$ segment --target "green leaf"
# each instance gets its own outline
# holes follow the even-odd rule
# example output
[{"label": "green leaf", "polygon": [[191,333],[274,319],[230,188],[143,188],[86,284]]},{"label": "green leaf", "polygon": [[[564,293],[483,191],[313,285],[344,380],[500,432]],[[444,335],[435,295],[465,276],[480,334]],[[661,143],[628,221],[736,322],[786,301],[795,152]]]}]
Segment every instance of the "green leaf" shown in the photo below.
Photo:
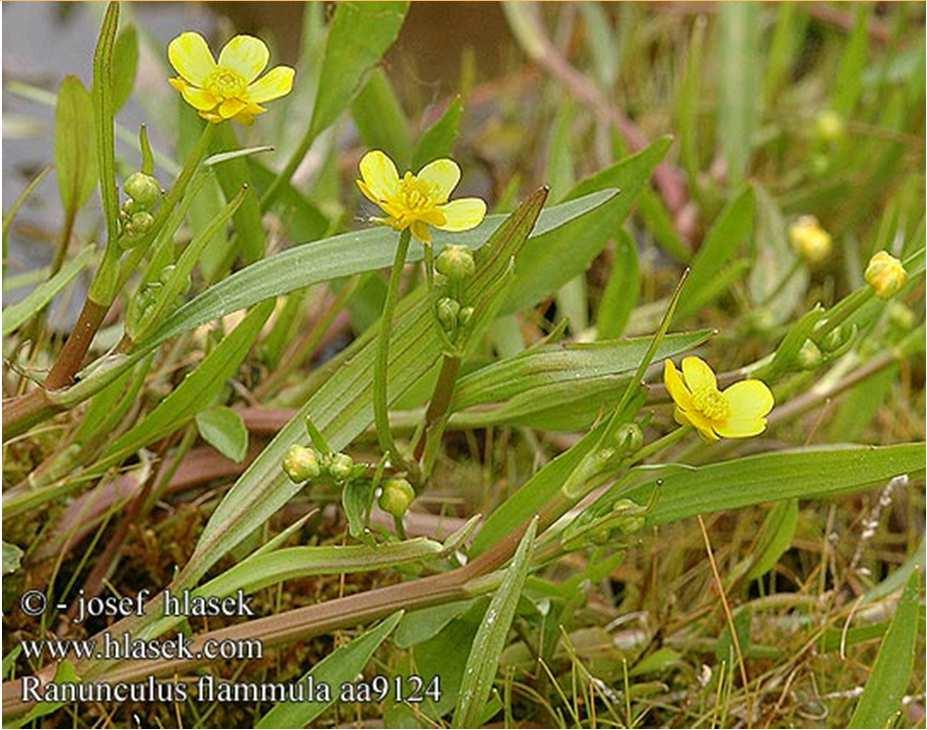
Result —
[{"label": "green leaf", "polygon": [[404,20],[408,7],[408,2],[349,2],[338,3],[329,31],[320,73],[318,90],[309,128],[313,138],[330,125],[361,89],[364,77],[395,41]]},{"label": "green leaf", "polygon": [[733,186],[743,182],[751,157],[754,131],[756,127],[761,96],[759,83],[760,63],[756,60],[761,58],[759,8],[756,3],[748,2],[724,3],[718,9],[720,33],[719,61],[720,75],[719,83],[720,97],[718,120],[718,135],[728,170],[728,177]]},{"label": "green leaf", "polygon": [[367,517],[372,504],[374,493],[371,483],[365,480],[355,480],[346,485],[342,494],[342,505],[349,524],[350,535],[355,538],[360,538],[365,534],[367,523]]},{"label": "green leaf", "polygon": [[647,185],[654,168],[663,158],[671,142],[670,138],[664,137],[652,143],[649,147],[578,183],[566,197],[567,201],[576,200],[594,192],[616,187],[620,192],[614,200],[594,213],[546,236],[534,237],[516,261],[515,280],[510,294],[502,308],[502,314],[515,312],[551,294],[572,278],[583,273],[626,218],[638,194]]},{"label": "green leaf", "polygon": [[93,191],[97,180],[97,161],[93,145],[87,142],[92,138],[94,126],[94,109],[90,94],[76,76],[65,76],[59,90],[56,111],[54,152],[60,198],[67,215],[73,215],[86,203]]},{"label": "green leaf", "polygon": [[832,87],[834,91],[830,106],[845,119],[851,115],[861,94],[863,81],[863,72],[866,66],[868,52],[869,26],[872,5],[868,3],[860,3],[855,8],[855,19],[853,29],[845,48]]},{"label": "green leaf", "polygon": [[40,284],[24,298],[18,302],[5,308],[3,314],[2,334],[5,338],[14,332],[34,314],[43,308],[83,270],[86,266],[94,260],[96,253],[95,247],[89,246],[83,250],[66,264],[50,279]]},{"label": "green leaf", "polygon": [[598,340],[612,339],[621,336],[632,310],[636,307],[640,291],[640,280],[637,245],[632,236],[622,228],[618,235],[612,269],[598,309],[596,324]]},{"label": "green leaf", "polygon": [[696,312],[698,308],[707,303],[705,293],[710,291],[716,296],[721,293],[716,286],[719,275],[734,258],[740,245],[749,238],[753,230],[754,202],[754,194],[752,188],[748,187],[742,190],[722,211],[708,232],[697,254],[692,262],[691,270],[683,288],[674,320],[678,321]]},{"label": "green leaf", "polygon": [[907,443],[888,446],[840,447],[828,446],[790,450],[751,456],[683,470],[625,491],[620,494],[640,504],[648,504],[653,497],[657,501],[645,517],[648,525],[664,524],[701,514],[736,509],[764,502],[798,498],[805,499],[825,497],[861,490],[886,481],[897,475],[919,473],[924,469],[925,443]]},{"label": "green leaf", "polygon": [[451,156],[459,133],[460,120],[463,112],[463,107],[460,97],[456,96],[448,106],[440,118],[422,134],[412,156],[412,170],[419,170],[425,165],[433,160]]},{"label": "green leaf", "polygon": [[247,157],[265,152],[273,151],[275,148],[270,145],[255,146],[243,148],[220,153],[213,154],[205,159],[202,164],[207,167],[215,166],[227,161]]},{"label": "green leaf", "polygon": [[922,573],[916,572],[909,578],[883,642],[862,695],[848,724],[849,728],[892,728],[902,708],[901,702],[910,682],[916,656],[918,632],[918,617],[923,614],[919,599],[923,578]]},{"label": "green leaf", "polygon": [[[741,654],[746,657],[750,644],[751,612],[747,606],[734,613],[733,624]],[[730,625],[726,623],[718,639],[715,649],[715,656],[718,662],[725,662],[729,668],[739,661],[735,648]]]},{"label": "green leaf", "polygon": [[195,417],[198,430],[202,438],[222,454],[233,461],[239,463],[246,457],[248,445],[248,432],[240,415],[230,407],[217,405],[198,412]]},{"label": "green leaf", "polygon": [[371,73],[369,79],[351,105],[352,116],[366,147],[384,151],[395,163],[401,172],[409,164],[412,148],[412,137],[406,115],[387,75],[381,68],[375,68]]},{"label": "green leaf", "polygon": [[663,647],[653,652],[637,663],[628,673],[630,677],[640,676],[645,674],[662,672],[679,662],[682,657],[680,653],[669,647]]},{"label": "green leaf", "polygon": [[778,502],[767,515],[761,527],[754,552],[753,564],[746,577],[750,580],[757,578],[763,575],[774,567],[780,558],[790,547],[797,527],[799,511],[797,498]]},{"label": "green leaf", "polygon": [[403,612],[398,611],[375,627],[349,643],[335,650],[312,668],[300,681],[304,683],[311,676],[317,685],[324,683],[331,687],[332,697],[331,701],[300,702],[283,702],[276,705],[257,722],[256,728],[297,728],[306,727],[337,699],[340,688],[343,683],[355,680],[370,660],[373,654],[382,643],[386,639],[402,618]]},{"label": "green leaf", "polygon": [[403,618],[396,630],[393,640],[397,647],[405,649],[430,640],[437,635],[452,621],[465,613],[474,603],[476,599],[469,599],[461,601],[457,601],[409,612]]},{"label": "green leaf", "polygon": [[485,711],[496,675],[501,654],[506,644],[511,625],[528,573],[538,521],[535,516],[522,538],[510,565],[506,570],[500,587],[494,595],[470,649],[452,725],[458,728],[478,727],[482,725]]},{"label": "green leaf", "polygon": [[244,198],[234,215],[234,222],[238,253],[243,262],[247,264],[260,260],[264,256],[265,246],[265,237],[262,222],[261,206],[249,174],[249,167],[246,159],[239,156],[227,156],[242,149],[235,131],[230,124],[221,124],[216,133],[217,142],[226,156],[221,167],[217,169],[217,178],[227,201],[232,201],[242,189],[246,189]]},{"label": "green leaf", "polygon": [[23,550],[14,544],[2,541],[2,574],[6,575],[14,572],[20,568]]},{"label": "green leaf", "polygon": [[[119,209],[115,163],[115,143],[112,68],[113,52],[119,19],[119,3],[114,1],[107,4],[94,56],[93,66],[92,103],[94,121],[93,125],[96,144],[96,158],[99,174],[100,191],[107,227],[107,245],[115,244],[118,234],[118,221]],[[83,146],[87,146],[87,136],[78,141]]]},{"label": "green leaf", "polygon": [[128,23],[120,32],[116,39],[113,51],[113,104],[114,112],[118,112],[130,97],[134,87],[137,70],[139,54],[138,38],[135,26]]}]

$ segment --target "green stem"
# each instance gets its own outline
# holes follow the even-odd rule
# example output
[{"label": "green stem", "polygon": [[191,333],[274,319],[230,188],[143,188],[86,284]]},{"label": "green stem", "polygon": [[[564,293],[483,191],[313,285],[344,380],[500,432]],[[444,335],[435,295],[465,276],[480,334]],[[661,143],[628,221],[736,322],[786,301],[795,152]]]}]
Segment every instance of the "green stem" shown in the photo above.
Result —
[{"label": "green stem", "polygon": [[644,446],[632,455],[630,459],[631,464],[640,462],[652,455],[661,451],[678,442],[693,429],[691,426],[681,426],[653,442]]},{"label": "green stem", "polygon": [[381,320],[374,371],[373,393],[375,425],[377,430],[378,440],[382,451],[389,454],[394,464],[402,464],[403,460],[393,440],[389,425],[388,410],[388,374],[389,346],[392,318],[397,300],[401,274],[405,263],[411,239],[411,231],[407,228],[401,232],[390,275],[389,285]]},{"label": "green stem", "polygon": [[272,206],[280,192],[290,181],[293,175],[314,141],[316,136],[315,131],[311,125],[305,135],[269,188],[265,192],[260,201],[261,211],[265,212]]}]

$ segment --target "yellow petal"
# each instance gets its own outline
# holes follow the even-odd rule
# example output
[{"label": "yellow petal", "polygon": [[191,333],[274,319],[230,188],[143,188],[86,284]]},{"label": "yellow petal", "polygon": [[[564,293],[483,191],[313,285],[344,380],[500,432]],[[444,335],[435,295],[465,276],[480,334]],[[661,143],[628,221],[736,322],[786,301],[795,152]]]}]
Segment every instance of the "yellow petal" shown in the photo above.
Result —
[{"label": "yellow petal", "polygon": [[717,389],[717,384],[715,375],[711,368],[705,362],[699,358],[694,356],[688,356],[682,360],[682,369],[686,384],[691,391],[695,391],[701,388],[707,387]]},{"label": "yellow petal", "polygon": [[431,243],[432,239],[430,230],[427,224],[423,221],[418,220],[411,223],[411,234],[421,241],[427,244]]},{"label": "yellow petal", "polygon": [[218,64],[239,74],[249,83],[255,79],[266,68],[269,58],[269,51],[264,42],[255,37],[247,35],[237,35],[228,41],[220,53]]},{"label": "yellow petal", "polygon": [[472,229],[481,223],[486,213],[486,203],[478,198],[462,198],[437,207],[437,209],[445,215],[445,223],[437,227],[443,230],[455,232]]},{"label": "yellow petal", "polygon": [[202,85],[207,77],[215,70],[216,64],[205,40],[200,34],[193,32],[184,32],[172,40],[168,47],[168,54],[170,62],[179,74],[188,82],[195,85]]},{"label": "yellow petal", "polygon": [[766,419],[761,417],[739,417],[735,416],[730,418],[724,423],[715,425],[715,429],[722,437],[729,438],[744,438],[757,435],[765,430],[766,426]]},{"label": "yellow petal", "polygon": [[359,167],[362,178],[366,186],[365,194],[374,202],[382,201],[394,196],[399,184],[399,177],[395,166],[391,159],[384,153],[378,150],[373,150],[364,155],[360,162]]},{"label": "yellow petal", "polygon": [[261,103],[281,97],[289,93],[292,88],[295,72],[293,68],[286,66],[277,66],[255,82],[249,85],[247,92],[249,100],[255,103]]},{"label": "yellow petal", "polygon": [[751,379],[735,383],[722,392],[730,406],[733,419],[746,418],[759,418],[767,415],[772,409],[774,405],[774,397],[769,388],[761,380]]},{"label": "yellow petal", "polygon": [[674,364],[669,358],[664,361],[664,383],[668,392],[675,403],[683,408],[691,409],[691,395]]},{"label": "yellow petal", "polygon": [[460,180],[461,174],[460,168],[452,159],[437,159],[423,167],[416,177],[431,183],[436,186],[436,203],[441,204],[445,203]]},{"label": "yellow petal", "polygon": [[703,439],[710,442],[719,440],[718,436],[715,432],[711,423],[700,414],[694,411],[687,411],[677,407],[674,411],[674,417],[676,421],[682,425],[688,425],[694,427]]},{"label": "yellow petal", "polygon": [[185,101],[196,109],[202,111],[212,110],[218,103],[214,96],[208,92],[185,84],[181,90],[181,93]]},{"label": "yellow petal", "polygon": [[235,117],[247,107],[246,103],[238,99],[227,99],[220,104],[218,111],[220,116],[225,119],[229,119]]},{"label": "yellow petal", "polygon": [[254,119],[254,115],[252,114],[246,109],[235,116],[233,120],[245,126],[249,126],[253,123]]}]

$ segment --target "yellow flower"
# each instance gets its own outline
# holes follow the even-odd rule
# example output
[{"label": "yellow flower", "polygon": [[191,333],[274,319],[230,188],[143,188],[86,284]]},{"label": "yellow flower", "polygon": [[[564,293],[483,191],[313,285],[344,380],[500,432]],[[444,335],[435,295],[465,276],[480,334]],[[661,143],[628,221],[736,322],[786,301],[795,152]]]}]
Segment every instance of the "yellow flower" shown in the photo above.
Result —
[{"label": "yellow flower", "polygon": [[839,113],[833,110],[825,110],[819,113],[815,121],[817,132],[825,141],[833,141],[842,137],[845,129],[843,119]]},{"label": "yellow flower", "polygon": [[428,164],[417,173],[407,172],[400,179],[395,164],[383,151],[375,150],[367,153],[360,162],[359,168],[362,179],[356,181],[362,193],[386,213],[388,217],[371,219],[399,230],[410,228],[413,235],[424,243],[431,243],[430,226],[447,231],[464,231],[479,225],[486,213],[486,203],[478,198],[461,198],[448,203],[448,198],[460,179],[460,167],[451,159],[438,159]]},{"label": "yellow flower", "polygon": [[674,416],[678,423],[694,426],[706,441],[716,441],[719,437],[738,438],[754,436],[766,429],[766,415],[773,409],[774,399],[768,387],[761,380],[751,379],[735,383],[722,392],[718,390],[715,374],[705,362],[697,357],[690,356],[682,360],[682,377],[671,360],[667,359],[664,364],[664,381],[668,391],[676,405]]},{"label": "yellow flower", "polygon": [[828,257],[831,251],[831,236],[820,225],[817,219],[810,215],[803,215],[789,228],[789,235],[793,249],[808,262],[814,264],[820,263]]},{"label": "yellow flower", "polygon": [[907,273],[901,261],[885,251],[878,251],[870,260],[865,272],[865,280],[873,289],[877,298],[888,299],[895,295],[904,285],[907,280]]},{"label": "yellow flower", "polygon": [[194,32],[185,32],[172,40],[168,48],[169,61],[180,76],[169,79],[170,84],[180,92],[186,102],[199,111],[200,116],[214,124],[231,118],[243,124],[250,124],[255,116],[267,111],[261,104],[288,94],[292,87],[295,70],[287,66],[277,66],[259,79],[257,78],[266,67],[269,59],[269,49],[260,39],[246,35],[234,36],[221,50],[217,64],[202,36]]}]

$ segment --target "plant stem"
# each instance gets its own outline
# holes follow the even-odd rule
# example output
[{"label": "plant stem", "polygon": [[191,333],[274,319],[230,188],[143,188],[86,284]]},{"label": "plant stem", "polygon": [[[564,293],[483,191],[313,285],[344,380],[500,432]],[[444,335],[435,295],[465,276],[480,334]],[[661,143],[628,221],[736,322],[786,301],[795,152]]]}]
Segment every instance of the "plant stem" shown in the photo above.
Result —
[{"label": "plant stem", "polygon": [[676,443],[680,440],[692,430],[692,426],[680,426],[662,437],[643,447],[636,452],[631,456],[630,463],[637,463],[642,461],[650,456],[663,450]]},{"label": "plant stem", "polygon": [[388,290],[380,324],[376,359],[374,369],[373,394],[374,415],[379,444],[383,452],[389,454],[394,464],[400,464],[404,461],[398,451],[389,428],[388,407],[388,365],[392,318],[397,300],[401,274],[405,263],[411,239],[411,231],[407,228],[401,232],[390,275]]},{"label": "plant stem", "polygon": [[260,203],[262,212],[266,212],[272,205],[281,191],[289,182],[311,146],[316,136],[314,129],[310,126],[299,145],[293,152],[283,168],[261,198]]},{"label": "plant stem", "polygon": [[[413,455],[416,460],[421,459],[426,452],[431,450],[425,448],[428,442],[440,437],[444,429],[452,399],[457,377],[461,363],[461,358],[454,356],[445,355],[442,360],[442,364],[432,397],[426,411],[424,429],[420,435],[414,447]],[[427,475],[430,471],[426,466],[423,472]]]}]

